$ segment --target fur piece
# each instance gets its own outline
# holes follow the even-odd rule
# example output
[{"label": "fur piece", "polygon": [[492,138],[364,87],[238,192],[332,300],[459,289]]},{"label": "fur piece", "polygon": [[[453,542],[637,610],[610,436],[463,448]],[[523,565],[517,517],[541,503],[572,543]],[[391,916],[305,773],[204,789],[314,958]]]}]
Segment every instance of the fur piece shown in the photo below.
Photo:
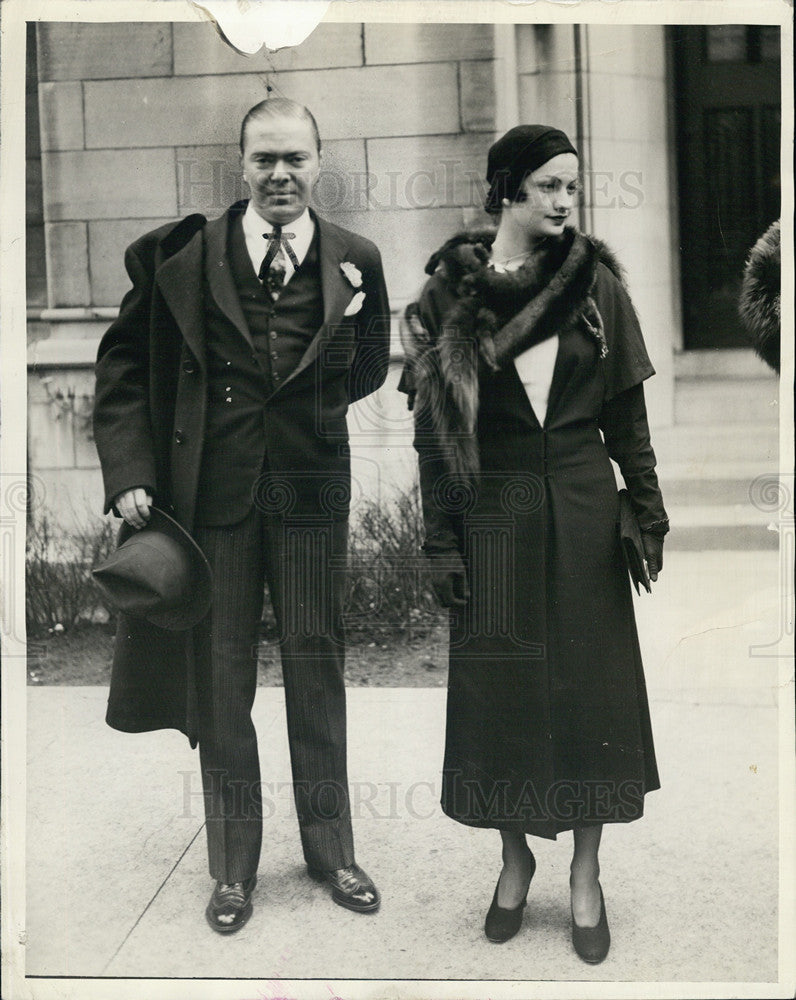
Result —
[{"label": "fur piece", "polygon": [[615,256],[601,243],[567,227],[562,238],[548,241],[517,270],[501,273],[487,267],[494,231],[456,234],[432,255],[426,267],[427,273],[441,272],[456,294],[456,300],[443,319],[435,341],[424,327],[416,302],[407,306],[401,331],[409,368],[402,386],[409,394],[409,405],[415,407],[418,421],[434,430],[449,470],[464,476],[478,471],[477,424],[479,359],[493,371],[510,363],[520,352],[575,323],[596,340],[602,358],[608,353],[601,318],[591,295],[597,264],[602,260],[621,281],[624,277]]},{"label": "fur piece", "polygon": [[750,252],[744,274],[739,303],[740,316],[752,340],[755,351],[771,367],[779,374],[780,368],[781,278],[780,223],[778,219],[756,243]]}]

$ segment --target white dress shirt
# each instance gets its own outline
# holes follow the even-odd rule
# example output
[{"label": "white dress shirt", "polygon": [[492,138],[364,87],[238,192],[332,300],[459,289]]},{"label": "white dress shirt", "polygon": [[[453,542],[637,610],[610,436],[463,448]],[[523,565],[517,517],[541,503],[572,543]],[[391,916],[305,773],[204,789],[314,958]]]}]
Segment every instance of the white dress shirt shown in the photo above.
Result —
[{"label": "white dress shirt", "polygon": [[[268,249],[269,241],[265,236],[271,233],[274,227],[256,212],[250,199],[242,219],[243,231],[247,248],[255,273],[259,273],[260,267]],[[299,263],[303,261],[308,251],[315,232],[315,223],[309,211],[306,207],[301,216],[288,224],[282,226],[283,234],[289,232],[295,234],[295,238],[289,239],[288,241]],[[295,268],[288,254],[283,251],[283,262],[285,266],[285,285],[295,272]]]},{"label": "white dress shirt", "polygon": [[[532,408],[539,422],[543,427],[546,416],[550,389],[559,347],[559,336],[556,334],[522,352],[513,359],[514,366],[521,381]],[[492,265],[496,271],[503,272],[516,269],[522,264],[519,260],[515,267],[510,268],[494,263]]]},{"label": "white dress shirt", "polygon": [[559,336],[556,334],[541,342],[532,346],[514,358],[514,364],[529,400],[540,425],[544,425],[547,409],[550,389],[559,346]]}]

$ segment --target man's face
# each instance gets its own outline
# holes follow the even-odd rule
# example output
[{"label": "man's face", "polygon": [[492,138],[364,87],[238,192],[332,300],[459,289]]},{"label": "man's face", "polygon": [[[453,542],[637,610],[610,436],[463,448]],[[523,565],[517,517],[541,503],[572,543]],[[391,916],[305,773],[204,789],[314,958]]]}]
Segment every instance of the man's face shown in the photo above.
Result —
[{"label": "man's face", "polygon": [[250,189],[252,204],[258,214],[270,223],[284,225],[296,219],[309,204],[313,186],[319,174],[320,160],[312,128],[307,120],[288,117],[280,117],[260,120],[254,119],[247,124],[241,161],[244,178]]}]

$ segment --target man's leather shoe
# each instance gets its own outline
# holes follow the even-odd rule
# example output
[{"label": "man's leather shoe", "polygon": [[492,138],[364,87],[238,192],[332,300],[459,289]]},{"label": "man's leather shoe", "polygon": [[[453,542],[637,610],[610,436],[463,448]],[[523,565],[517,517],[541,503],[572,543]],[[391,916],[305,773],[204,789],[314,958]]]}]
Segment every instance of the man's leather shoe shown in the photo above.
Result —
[{"label": "man's leather shoe", "polygon": [[354,864],[345,868],[327,871],[308,868],[308,872],[314,880],[328,882],[333,888],[332,898],[334,902],[356,912],[375,912],[379,907],[381,899],[379,891],[365,872],[358,865]]},{"label": "man's leather shoe", "polygon": [[581,959],[590,964],[597,964],[603,961],[608,954],[611,940],[602,890],[599,884],[601,907],[599,920],[597,925],[593,927],[581,927],[575,923],[574,914],[572,916],[572,941],[574,949]]},{"label": "man's leather shoe", "polygon": [[253,876],[245,881],[229,884],[218,881],[206,910],[206,917],[211,927],[221,934],[232,933],[240,929],[248,920],[252,913],[251,897],[258,878]]}]

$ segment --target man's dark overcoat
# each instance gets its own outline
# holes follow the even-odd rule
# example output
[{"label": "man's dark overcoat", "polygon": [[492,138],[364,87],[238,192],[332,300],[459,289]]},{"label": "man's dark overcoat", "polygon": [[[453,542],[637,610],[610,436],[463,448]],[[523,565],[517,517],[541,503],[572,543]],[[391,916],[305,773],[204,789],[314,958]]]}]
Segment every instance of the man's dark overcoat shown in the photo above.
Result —
[{"label": "man's dark overcoat", "polygon": [[[124,298],[119,315],[100,342],[96,372],[95,437],[103,471],[106,513],[121,492],[142,485],[153,488],[156,501],[190,531],[194,523],[207,408],[208,374],[206,365],[204,289],[212,295],[246,340],[251,341],[225,252],[228,214],[208,223],[200,214],[146,233],[126,250],[125,265],[133,286]],[[266,398],[263,416],[268,476],[257,488],[291,514],[322,510],[338,521],[346,519],[350,464],[346,411],[350,403],[372,392],[384,382],[389,358],[389,310],[378,250],[370,241],[315,216],[318,234],[324,319],[293,373]],[[110,726],[130,733],[175,727],[196,741],[195,696],[192,680],[192,632],[171,632],[123,617],[117,633],[107,717]],[[357,295],[365,294],[359,311],[351,312]]]}]

